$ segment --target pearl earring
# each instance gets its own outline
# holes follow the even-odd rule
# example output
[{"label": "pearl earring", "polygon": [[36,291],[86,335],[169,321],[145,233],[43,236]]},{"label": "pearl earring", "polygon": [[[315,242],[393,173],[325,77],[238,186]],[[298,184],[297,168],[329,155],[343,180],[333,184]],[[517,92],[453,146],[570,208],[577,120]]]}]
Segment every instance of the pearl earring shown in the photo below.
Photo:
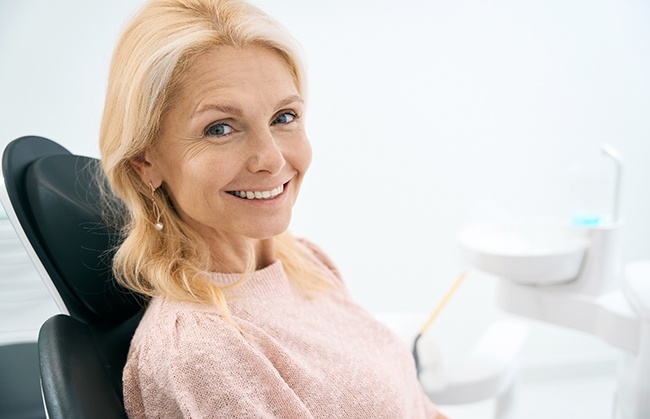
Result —
[{"label": "pearl earring", "polygon": [[151,197],[152,207],[156,220],[154,224],[154,228],[158,231],[162,231],[162,230],[164,226],[162,222],[161,221],[161,213],[160,209],[157,204],[156,201],[155,195],[156,189],[150,181],[149,184],[151,192]]}]

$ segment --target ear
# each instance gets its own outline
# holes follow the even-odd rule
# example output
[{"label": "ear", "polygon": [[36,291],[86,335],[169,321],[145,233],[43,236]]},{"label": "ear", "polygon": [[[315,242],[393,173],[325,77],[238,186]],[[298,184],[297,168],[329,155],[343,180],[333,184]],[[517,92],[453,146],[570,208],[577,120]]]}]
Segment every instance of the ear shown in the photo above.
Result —
[{"label": "ear", "polygon": [[155,162],[152,158],[152,154],[149,149],[129,159],[130,164],[145,184],[151,183],[154,188],[158,188],[162,183],[162,176],[156,168]]}]

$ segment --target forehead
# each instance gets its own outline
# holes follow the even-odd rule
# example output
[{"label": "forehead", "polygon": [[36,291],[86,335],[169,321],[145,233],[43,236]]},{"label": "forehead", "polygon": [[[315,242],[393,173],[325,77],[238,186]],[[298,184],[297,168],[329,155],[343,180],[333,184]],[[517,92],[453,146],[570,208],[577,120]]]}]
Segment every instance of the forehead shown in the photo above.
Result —
[{"label": "forehead", "polygon": [[182,99],[189,99],[200,100],[201,95],[238,91],[246,87],[251,91],[264,87],[263,91],[271,92],[275,90],[297,90],[293,71],[282,55],[278,52],[268,47],[256,45],[250,45],[244,47],[222,46],[215,46],[195,57],[186,67],[182,76],[183,80],[179,94]]}]

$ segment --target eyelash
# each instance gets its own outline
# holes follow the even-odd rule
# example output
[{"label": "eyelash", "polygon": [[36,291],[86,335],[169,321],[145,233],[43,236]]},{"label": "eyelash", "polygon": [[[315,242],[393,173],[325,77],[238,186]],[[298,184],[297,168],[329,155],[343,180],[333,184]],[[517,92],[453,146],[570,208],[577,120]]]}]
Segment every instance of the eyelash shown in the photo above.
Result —
[{"label": "eyelash", "polygon": [[204,135],[207,137],[223,137],[231,134],[231,132],[224,134],[211,134],[210,131],[211,130],[216,127],[221,126],[227,127],[234,131],[234,128],[230,125],[226,123],[220,122],[208,126],[205,130]]},{"label": "eyelash", "polygon": [[290,121],[283,124],[288,124],[292,122],[295,122],[299,117],[295,112],[291,111],[284,111],[277,115],[272,124],[272,125],[276,125],[278,123],[276,122],[281,116],[286,115],[290,115],[293,119]]},{"label": "eyelash", "polygon": [[[279,124],[286,125],[296,121],[300,117],[295,112],[291,111],[284,111],[277,115],[273,121],[271,125],[275,125]],[[210,134],[210,130],[216,127],[221,126],[227,127],[234,131],[234,128],[230,125],[224,122],[219,122],[208,126],[203,133],[207,137],[224,137],[233,133],[229,132],[224,134]],[[276,122],[282,115],[291,115],[292,120],[284,123]]]}]

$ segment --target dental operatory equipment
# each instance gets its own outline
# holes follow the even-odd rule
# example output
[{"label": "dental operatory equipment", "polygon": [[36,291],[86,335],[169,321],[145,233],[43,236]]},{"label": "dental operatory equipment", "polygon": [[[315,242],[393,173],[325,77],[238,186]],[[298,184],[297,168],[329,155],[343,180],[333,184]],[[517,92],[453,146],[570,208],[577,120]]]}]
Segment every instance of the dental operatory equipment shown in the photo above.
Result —
[{"label": "dental operatory equipment", "polygon": [[601,144],[601,151],[607,156],[612,159],[615,165],[614,184],[614,191],[612,211],[612,222],[620,222],[620,195],[623,165],[623,160],[620,152],[613,147],[605,143]]},{"label": "dental operatory equipment", "polygon": [[466,272],[463,272],[454,282],[435,309],[421,328],[415,338],[413,344],[413,349],[412,351],[418,376],[420,375],[421,368],[419,358],[418,343],[420,339],[429,328],[435,319],[446,305],[450,299],[464,280],[466,276]]},{"label": "dental operatory equipment", "polygon": [[623,223],[620,211],[620,188],[624,161],[617,149],[605,144],[600,149],[615,165],[611,210],[611,214],[592,218],[593,222],[566,225],[562,223],[534,220],[519,220],[507,222],[479,223],[468,227],[461,232],[459,239],[463,258],[470,266],[498,277],[497,305],[509,312],[587,332],[600,338],[628,355],[619,377],[616,396],[613,402],[615,419],[650,419],[650,261],[631,263],[623,267],[620,242]]},{"label": "dental operatory equipment", "polygon": [[413,342],[413,354],[419,379],[426,393],[433,402],[442,405],[460,405],[479,402],[490,399],[494,399],[494,419],[515,419],[513,389],[519,370],[519,357],[528,338],[528,327],[520,321],[509,320],[495,322],[485,330],[468,355],[460,357],[444,352],[430,334],[425,334],[468,275],[466,269],[456,279],[430,315],[423,321],[425,317],[414,313],[389,313],[378,316],[381,321],[394,331],[398,333],[404,342]]}]

